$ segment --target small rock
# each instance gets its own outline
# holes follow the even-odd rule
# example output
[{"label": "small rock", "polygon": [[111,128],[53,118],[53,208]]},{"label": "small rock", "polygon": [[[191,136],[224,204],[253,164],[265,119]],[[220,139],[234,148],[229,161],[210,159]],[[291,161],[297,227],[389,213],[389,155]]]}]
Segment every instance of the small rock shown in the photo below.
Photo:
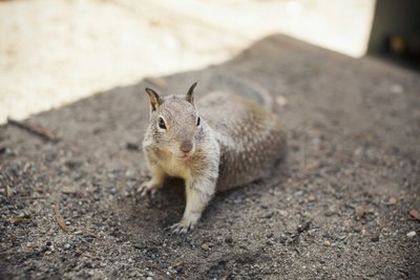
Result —
[{"label": "small rock", "polygon": [[311,141],[313,146],[317,148],[315,149],[317,149],[321,148],[321,144],[322,142],[321,138],[317,137],[313,138]]},{"label": "small rock", "polygon": [[379,235],[375,235],[371,237],[371,241],[374,242],[378,242],[380,238],[380,236]]},{"label": "small rock", "polygon": [[363,206],[358,206],[360,207],[356,207],[355,211],[356,215],[356,218],[359,219],[363,218],[366,214],[368,212],[366,208]]},{"label": "small rock", "polygon": [[233,241],[232,237],[226,237],[225,239],[225,243],[230,244],[234,243],[233,242]]},{"label": "small rock", "polygon": [[414,219],[420,221],[420,212],[415,209],[411,209],[413,210],[410,210],[409,215]]},{"label": "small rock", "polygon": [[323,245],[328,247],[332,245],[331,244],[328,240],[325,240],[323,243]]},{"label": "small rock", "polygon": [[288,214],[288,212],[284,210],[279,210],[278,212],[281,216],[286,217]]},{"label": "small rock", "polygon": [[270,211],[272,212],[270,212],[262,217],[264,219],[271,219],[273,217],[274,213],[275,212]]},{"label": "small rock", "polygon": [[362,227],[362,226],[355,224],[357,225],[353,225],[352,228],[354,232],[359,233],[361,232],[363,228]]},{"label": "small rock", "polygon": [[74,160],[69,160],[65,162],[65,165],[70,169],[75,169],[79,168],[82,164],[82,161]]},{"label": "small rock", "polygon": [[288,102],[287,98],[283,96],[279,95],[281,96],[276,97],[276,103],[280,106],[285,106]]},{"label": "small rock", "polygon": [[361,147],[359,147],[355,149],[353,153],[355,155],[353,156],[360,157],[363,155],[364,151],[365,150]]},{"label": "small rock", "polygon": [[71,245],[68,243],[67,242],[64,246],[64,249],[67,250],[71,248]]},{"label": "small rock", "polygon": [[66,221],[65,223],[67,226],[71,225],[71,222],[70,221]]},{"label": "small rock", "polygon": [[342,241],[346,239],[347,237],[347,235],[339,235],[337,238],[337,239]]},{"label": "small rock", "polygon": [[331,209],[327,210],[324,214],[326,217],[330,217],[335,215],[339,215],[339,213],[333,209]]},{"label": "small rock", "polygon": [[305,231],[309,230],[311,225],[311,221],[307,221],[303,223],[298,225],[297,230],[298,233],[303,233]]},{"label": "small rock", "polygon": [[320,165],[321,164],[317,161],[310,161],[308,162],[307,162],[305,166],[305,170],[308,172],[312,172],[318,169],[319,169]]},{"label": "small rock", "polygon": [[388,205],[395,205],[397,202],[397,198],[393,197],[390,197],[388,203]]},{"label": "small rock", "polygon": [[414,231],[409,231],[411,232],[407,233],[407,237],[412,238],[416,236],[416,232]]},{"label": "small rock", "polygon": [[78,192],[78,188],[77,188],[73,186],[65,186],[63,187],[62,188],[62,192],[66,194],[74,194]]},{"label": "small rock", "polygon": [[208,251],[210,248],[208,244],[207,243],[203,243],[201,246],[201,249],[205,250],[203,251]]},{"label": "small rock", "polygon": [[153,277],[149,276],[145,279],[148,280],[153,280]]},{"label": "small rock", "polygon": [[395,84],[391,86],[391,92],[396,94],[403,93],[404,91],[404,87],[403,89],[402,85],[399,84]]}]

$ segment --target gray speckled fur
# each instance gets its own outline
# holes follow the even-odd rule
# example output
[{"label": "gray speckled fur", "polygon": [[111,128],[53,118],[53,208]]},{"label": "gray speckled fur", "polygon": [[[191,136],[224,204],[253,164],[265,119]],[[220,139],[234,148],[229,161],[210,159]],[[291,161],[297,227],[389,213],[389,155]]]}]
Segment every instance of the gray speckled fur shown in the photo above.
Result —
[{"label": "gray speckled fur", "polygon": [[[286,145],[286,135],[277,116],[269,110],[248,99],[235,95],[222,92],[213,92],[201,99],[196,108],[192,94],[194,84],[186,96],[177,96],[173,95],[162,98],[153,90],[147,89],[151,104],[150,123],[143,141],[143,147],[145,155],[151,174],[151,180],[143,184],[140,189],[142,196],[149,192],[153,193],[162,187],[165,176],[173,176],[183,178],[186,186],[186,197],[187,203],[182,220],[172,227],[175,232],[186,232],[194,227],[211,198],[216,191],[225,191],[251,182],[268,175],[274,164],[284,156]],[[187,158],[181,158],[183,154],[180,150],[181,143],[186,140],[193,142],[193,149]],[[159,118],[163,118],[167,128],[162,130],[158,126]],[[201,117],[201,125],[197,126],[197,116]]]},{"label": "gray speckled fur", "polygon": [[219,174],[217,184],[217,191],[223,191],[228,190],[267,176],[275,163],[284,156],[286,145],[286,137],[285,132],[277,116],[263,107],[241,96],[219,92],[215,92],[206,96],[199,102],[198,107],[201,115],[215,133],[214,134],[220,147]]}]

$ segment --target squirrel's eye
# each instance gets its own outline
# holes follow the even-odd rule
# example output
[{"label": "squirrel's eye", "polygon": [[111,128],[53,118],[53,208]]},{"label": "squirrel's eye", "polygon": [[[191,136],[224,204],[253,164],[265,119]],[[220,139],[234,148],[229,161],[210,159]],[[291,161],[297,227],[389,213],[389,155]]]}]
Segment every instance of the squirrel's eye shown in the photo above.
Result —
[{"label": "squirrel's eye", "polygon": [[196,122],[197,126],[200,126],[200,120],[201,122],[200,117],[197,117],[197,124]]},{"label": "squirrel's eye", "polygon": [[159,123],[158,124],[159,128],[164,129],[166,129],[166,125],[162,117],[159,118]]}]

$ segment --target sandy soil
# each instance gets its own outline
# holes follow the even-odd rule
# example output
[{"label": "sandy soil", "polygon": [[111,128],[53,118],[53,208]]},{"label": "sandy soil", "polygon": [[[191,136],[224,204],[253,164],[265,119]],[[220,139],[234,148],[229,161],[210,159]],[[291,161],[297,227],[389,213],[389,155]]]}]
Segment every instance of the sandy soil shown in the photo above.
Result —
[{"label": "sandy soil", "polygon": [[[420,75],[370,58],[352,59],[280,36],[272,36],[258,42],[230,61],[198,71],[186,72],[163,77],[162,92],[183,92],[192,81],[199,80],[198,95],[203,95],[211,89],[230,89],[242,94],[247,93],[232,78],[261,85],[280,102],[276,109],[289,132],[289,157],[273,177],[215,197],[196,230],[187,236],[172,235],[164,230],[181,217],[184,203],[181,182],[171,181],[155,200],[140,197],[135,191],[146,177],[143,157],[136,147],[141,141],[147,120],[148,111],[143,89],[146,85],[158,87],[145,80],[130,86],[116,88],[61,108],[34,116],[28,121],[41,124],[55,132],[63,139],[57,143],[46,142],[16,127],[0,126],[0,175],[2,190],[0,197],[0,278],[5,279],[210,279],[420,279],[420,223],[409,217],[408,211],[420,208],[420,147],[418,141],[420,134]],[[56,206],[63,217],[67,233],[58,226],[54,210]]]}]

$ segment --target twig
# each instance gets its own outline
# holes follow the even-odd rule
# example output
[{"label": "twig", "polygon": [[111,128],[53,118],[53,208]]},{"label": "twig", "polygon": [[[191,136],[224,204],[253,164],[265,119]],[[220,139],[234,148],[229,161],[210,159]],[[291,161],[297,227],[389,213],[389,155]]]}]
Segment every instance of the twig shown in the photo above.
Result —
[{"label": "twig", "polygon": [[8,221],[13,224],[23,223],[27,222],[31,220],[31,217],[28,215],[25,215],[21,216],[14,216],[9,218]]},{"label": "twig", "polygon": [[54,212],[56,221],[59,226],[63,231],[67,232],[68,229],[67,228],[65,224],[64,218],[62,216],[59,211],[59,207],[57,202],[54,207]]},{"label": "twig", "polygon": [[41,137],[49,141],[53,142],[57,142],[61,139],[60,138],[48,129],[38,124],[30,124],[18,121],[9,117],[7,120],[9,125],[10,124],[23,129],[31,133]]},{"label": "twig", "polygon": [[306,169],[307,163],[307,142],[306,125],[306,121],[304,121],[303,126],[304,135],[303,136],[303,145],[302,149],[303,157],[303,165],[304,169]]},{"label": "twig", "polygon": [[5,190],[4,190],[6,198],[10,198],[11,194],[12,196],[12,191],[9,185],[6,184],[5,186]]},{"label": "twig", "polygon": [[27,200],[31,200],[46,199],[50,197],[46,196],[40,196],[36,197],[28,196],[23,196],[18,199]]}]

